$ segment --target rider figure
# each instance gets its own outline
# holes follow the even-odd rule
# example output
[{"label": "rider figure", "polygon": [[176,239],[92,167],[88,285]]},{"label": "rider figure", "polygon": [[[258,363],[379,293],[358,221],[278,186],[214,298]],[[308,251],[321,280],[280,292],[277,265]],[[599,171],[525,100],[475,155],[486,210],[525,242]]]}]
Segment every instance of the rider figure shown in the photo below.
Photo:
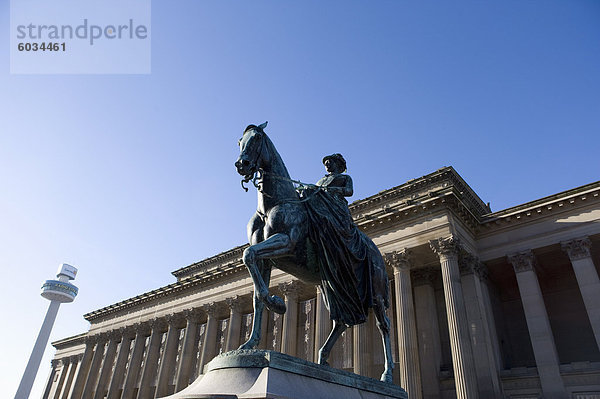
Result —
[{"label": "rider figure", "polygon": [[323,188],[327,191],[337,200],[347,205],[347,200],[343,197],[349,197],[353,195],[353,183],[351,177],[342,173],[346,171],[346,162],[342,155],[338,153],[326,156],[325,156],[322,161],[328,173],[316,183],[316,185]]}]

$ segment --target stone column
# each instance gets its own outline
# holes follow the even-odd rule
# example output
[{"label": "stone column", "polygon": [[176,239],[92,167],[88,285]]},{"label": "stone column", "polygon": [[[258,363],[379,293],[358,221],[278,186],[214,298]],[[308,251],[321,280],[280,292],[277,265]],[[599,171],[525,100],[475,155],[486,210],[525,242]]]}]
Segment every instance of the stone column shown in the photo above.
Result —
[{"label": "stone column", "polygon": [[180,331],[178,327],[182,320],[180,316],[173,314],[166,316],[168,328],[165,346],[158,376],[157,387],[155,395],[155,398],[166,396],[170,393],[169,388],[170,380],[173,373],[178,352]]},{"label": "stone column", "polygon": [[480,275],[481,289],[483,300],[483,306],[485,310],[484,314],[489,315],[487,319],[487,323],[492,346],[493,352],[493,356],[495,363],[495,369],[499,371],[503,370],[504,366],[500,349],[500,342],[498,337],[495,319],[490,294],[490,288],[493,287],[488,277],[487,267],[484,263],[480,263],[480,267],[482,271]]},{"label": "stone column", "polygon": [[229,322],[229,327],[227,332],[226,347],[226,351],[236,350],[240,345],[240,340],[242,321],[241,312],[241,308],[242,302],[239,296],[235,296],[226,299],[226,303],[229,308],[230,313]]},{"label": "stone column", "polygon": [[462,290],[458,261],[460,246],[457,238],[452,236],[430,241],[430,246],[440,259],[450,339],[457,399],[473,399],[478,398],[478,391],[467,319]]},{"label": "stone column", "polygon": [[559,370],[559,361],[544,301],[535,270],[535,259],[532,250],[507,256],[508,260],[512,265],[515,271],[524,311],[532,345],[544,399],[566,398],[567,394]]},{"label": "stone column", "polygon": [[485,277],[485,272],[477,258],[469,253],[462,253],[459,259],[459,264],[461,275],[461,280],[471,341],[479,394],[483,398],[503,398],[502,394],[498,371],[496,365],[495,355],[488,320],[493,315],[486,313],[485,301],[481,279]]},{"label": "stone column", "polygon": [[325,305],[322,292],[321,287],[317,285],[316,290],[315,328],[314,345],[314,354],[313,356],[314,362],[318,362],[320,349],[324,344],[331,330],[331,321],[329,317],[329,313]]},{"label": "stone column", "polygon": [[153,319],[150,323],[152,329],[145,358],[137,399],[147,399],[153,396],[154,382],[155,382],[162,340],[162,336],[165,328],[165,323],[163,319]]},{"label": "stone column", "polygon": [[125,371],[132,339],[133,339],[134,330],[131,328],[122,328],[118,331],[121,337],[121,342],[118,353],[114,369],[108,390],[107,399],[116,399],[120,397],[120,389],[123,383]]},{"label": "stone column", "polygon": [[59,359],[59,363],[61,366],[60,374],[55,388],[53,398],[55,399],[59,399],[68,371],[70,364],[69,358]]},{"label": "stone column", "polygon": [[92,360],[95,345],[97,337],[93,336],[89,336],[85,338],[85,348],[83,356],[80,362],[76,376],[71,395],[71,399],[82,399],[82,394],[90,367]]},{"label": "stone column", "polygon": [[371,356],[370,356],[368,335],[368,321],[361,324],[353,326],[353,373],[365,376],[369,376],[370,360]]},{"label": "stone column", "polygon": [[439,375],[441,363],[441,344],[434,284],[439,278],[439,270],[432,268],[421,268],[413,271],[413,286],[418,339],[419,343],[419,354],[423,396],[424,399],[438,399],[440,396],[440,384]]},{"label": "stone column", "polygon": [[192,374],[193,363],[196,358],[197,348],[195,344],[199,319],[201,312],[197,309],[187,309],[183,312],[186,319],[186,324],[179,364],[176,376],[176,383],[175,392],[177,392],[188,386],[190,382],[190,377]]},{"label": "stone column", "polygon": [[54,383],[54,379],[57,371],[58,361],[59,360],[53,359],[51,361],[51,369],[50,374],[47,380],[42,397],[42,399],[50,399],[51,391],[52,387]]},{"label": "stone column", "polygon": [[561,243],[563,248],[568,254],[572,264],[591,325],[597,344],[600,349],[600,280],[595,266],[590,253],[591,243],[589,238],[585,237],[566,242]]},{"label": "stone column", "polygon": [[113,370],[113,366],[117,347],[121,337],[121,333],[118,331],[111,331],[109,334],[109,340],[102,365],[94,396],[94,399],[100,399],[104,398],[108,388],[109,380]]},{"label": "stone column", "polygon": [[149,324],[139,324],[139,323],[132,326],[136,334],[131,354],[123,388],[123,392],[120,399],[133,399],[138,378],[146,344],[146,338],[149,331]]},{"label": "stone column", "polygon": [[410,271],[410,262],[411,254],[408,249],[403,249],[405,250],[392,252],[385,255],[385,262],[393,268],[394,272],[394,284],[396,304],[398,341],[398,357],[401,385],[407,392],[411,399],[422,399],[422,393],[419,358],[414,305]]},{"label": "stone column", "polygon": [[292,356],[296,356],[298,321],[298,297],[299,281],[291,281],[279,285],[279,289],[283,293],[287,310],[283,317],[282,339],[281,352]]},{"label": "stone column", "polygon": [[85,399],[92,398],[96,387],[101,365],[104,355],[107,338],[107,334],[102,334],[98,336],[98,341],[95,348],[92,360],[83,391],[82,398]]},{"label": "stone column", "polygon": [[202,306],[202,308],[207,315],[206,329],[199,366],[199,374],[203,374],[204,367],[208,362],[214,358],[216,352],[216,348],[218,328],[218,324],[217,316],[218,312],[217,305],[213,302]]},{"label": "stone column", "polygon": [[76,355],[69,358],[69,363],[68,374],[64,383],[61,390],[59,398],[62,399],[68,399],[71,389],[73,382],[74,377],[79,365],[79,356]]}]

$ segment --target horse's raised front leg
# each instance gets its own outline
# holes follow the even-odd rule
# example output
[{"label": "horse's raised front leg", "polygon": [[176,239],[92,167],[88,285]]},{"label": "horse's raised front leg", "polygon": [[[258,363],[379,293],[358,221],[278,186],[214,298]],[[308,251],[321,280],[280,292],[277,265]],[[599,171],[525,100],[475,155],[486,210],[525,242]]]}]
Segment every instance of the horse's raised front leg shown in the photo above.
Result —
[{"label": "horse's raised front leg", "polygon": [[291,241],[288,235],[283,233],[278,233],[271,236],[258,244],[252,245],[245,250],[243,254],[243,261],[249,271],[254,283],[255,295],[258,299],[264,302],[268,309],[277,313],[281,314],[285,313],[286,309],[285,303],[282,298],[274,295],[269,296],[268,287],[268,282],[266,283],[261,274],[258,266],[258,262],[265,259],[277,257],[291,253],[292,247]]},{"label": "horse's raised front leg", "polygon": [[[254,310],[252,328],[249,339],[238,348],[241,349],[253,349],[257,347],[260,342],[262,329],[263,313],[265,305],[264,305],[263,301],[258,298],[255,291],[253,298],[253,308]],[[269,262],[258,261],[257,266],[264,282],[267,286],[270,280],[271,270],[271,266]]]},{"label": "horse's raised front leg", "polygon": [[375,299],[373,308],[377,323],[376,323],[381,335],[386,362],[384,371],[381,376],[380,381],[392,383],[393,379],[393,375],[392,374],[394,366],[392,355],[390,337],[390,322],[387,316],[383,298],[379,296]]},{"label": "horse's raised front leg", "polygon": [[346,330],[346,325],[335,320],[333,322],[333,328],[324,344],[319,351],[319,356],[318,363],[322,365],[328,365],[327,361],[329,357],[331,351],[334,345],[343,332]]}]

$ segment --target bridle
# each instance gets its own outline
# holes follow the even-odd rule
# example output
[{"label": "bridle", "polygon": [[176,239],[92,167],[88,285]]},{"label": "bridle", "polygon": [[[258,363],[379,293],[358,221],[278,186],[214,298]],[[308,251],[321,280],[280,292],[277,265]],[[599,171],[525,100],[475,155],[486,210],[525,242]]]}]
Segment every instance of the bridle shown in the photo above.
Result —
[{"label": "bridle", "polygon": [[[245,183],[252,182],[253,186],[266,197],[273,198],[272,196],[262,190],[260,181],[266,176],[268,176],[276,180],[287,182],[297,185],[296,191],[301,188],[311,188],[315,190],[306,198],[295,200],[287,200],[283,202],[301,203],[306,201],[323,189],[323,187],[293,179],[280,176],[264,170],[261,168],[257,168],[257,170],[250,174],[245,176],[241,181],[241,185],[245,192],[247,192],[248,188],[244,186]],[[264,149],[265,143],[264,137],[265,133],[261,129],[253,128],[260,137],[261,143],[255,159],[258,160],[262,155]]]}]

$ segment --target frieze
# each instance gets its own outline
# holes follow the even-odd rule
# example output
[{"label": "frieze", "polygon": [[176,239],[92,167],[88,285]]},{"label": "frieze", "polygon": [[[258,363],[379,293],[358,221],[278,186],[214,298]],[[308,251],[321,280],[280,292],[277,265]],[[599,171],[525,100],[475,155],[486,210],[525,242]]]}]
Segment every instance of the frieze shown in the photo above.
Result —
[{"label": "frieze", "polygon": [[588,237],[584,237],[569,241],[563,242],[561,244],[562,249],[566,252],[571,260],[572,261],[578,260],[591,257],[590,251],[591,247],[591,242]]}]

